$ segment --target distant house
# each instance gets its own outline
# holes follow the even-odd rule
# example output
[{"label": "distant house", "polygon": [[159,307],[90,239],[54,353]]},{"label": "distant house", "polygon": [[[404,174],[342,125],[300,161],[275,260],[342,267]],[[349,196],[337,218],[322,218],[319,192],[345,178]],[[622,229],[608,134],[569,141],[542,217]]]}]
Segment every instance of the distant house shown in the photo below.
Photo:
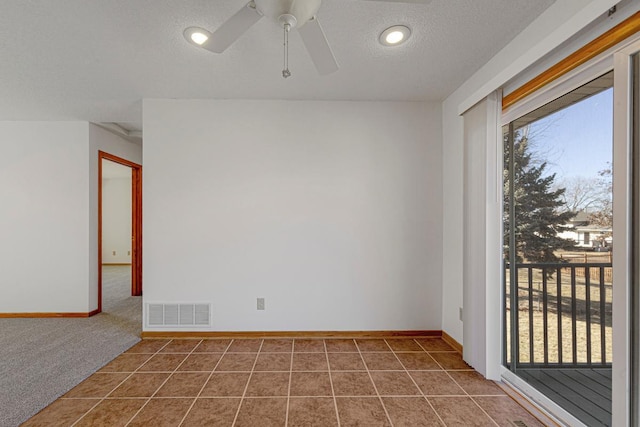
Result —
[{"label": "distant house", "polygon": [[576,243],[576,247],[584,249],[595,250],[605,250],[612,247],[612,229],[598,226],[590,224],[590,214],[584,211],[580,211],[570,221],[566,226],[571,229],[560,233],[557,236],[567,239],[573,239]]}]

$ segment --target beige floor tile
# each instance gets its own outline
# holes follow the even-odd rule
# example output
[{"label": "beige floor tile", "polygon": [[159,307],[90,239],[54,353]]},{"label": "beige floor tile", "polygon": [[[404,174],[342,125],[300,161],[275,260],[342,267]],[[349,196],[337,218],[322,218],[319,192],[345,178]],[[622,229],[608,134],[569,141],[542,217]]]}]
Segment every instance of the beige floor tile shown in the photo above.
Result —
[{"label": "beige floor tile", "polygon": [[64,397],[69,398],[86,398],[91,397],[100,398],[105,397],[112,391],[130,375],[129,373],[96,373],[91,376],[67,393]]},{"label": "beige floor tile", "polygon": [[309,396],[332,396],[331,384],[328,372],[293,372],[291,375],[291,381],[290,396],[300,396],[304,397]]},{"label": "beige floor tile", "polygon": [[246,393],[246,396],[253,397],[264,397],[269,396],[278,397],[287,396],[288,392],[290,374],[281,372],[254,372],[251,377],[249,383]]},{"label": "beige floor tile", "polygon": [[218,371],[250,371],[253,369],[254,363],[257,357],[257,353],[226,353],[221,359],[218,364],[215,370]]},{"label": "beige floor tile", "polygon": [[382,371],[371,372],[371,377],[380,396],[408,396],[421,395],[420,391],[416,386],[410,376],[406,372],[400,371],[396,372]]},{"label": "beige floor tile", "polygon": [[320,339],[294,339],[294,352],[320,352],[325,353],[325,347],[324,340]]},{"label": "beige floor tile", "polygon": [[421,351],[425,351],[412,339],[386,339],[387,343],[394,351],[399,352]]},{"label": "beige floor tile", "polygon": [[293,348],[293,339],[265,339],[262,345],[261,352],[281,352],[288,353],[292,352]]},{"label": "beige floor tile", "polygon": [[397,357],[407,370],[437,370],[441,369],[434,359],[426,352],[418,353],[414,352],[412,353],[396,353]]},{"label": "beige floor tile", "polygon": [[379,398],[375,397],[368,398],[366,397],[337,397],[336,400],[341,427],[363,426],[372,427],[389,427],[391,426]]},{"label": "beige floor tile", "polygon": [[151,397],[160,387],[169,376],[171,374],[165,373],[136,373],[131,376],[111,393],[110,393],[108,397],[132,398],[135,397]]},{"label": "beige floor tile", "polygon": [[463,396],[466,394],[462,388],[455,382],[451,378],[445,371],[410,371],[409,373],[421,390],[426,396],[449,396],[458,395]]},{"label": "beige floor tile", "polygon": [[507,395],[494,397],[492,396],[476,397],[472,398],[489,414],[489,416],[501,426],[507,427],[511,427],[515,425],[525,425],[528,427],[543,427],[543,424],[527,411]]},{"label": "beige floor tile", "polygon": [[263,353],[261,352],[258,356],[254,370],[257,371],[289,371],[291,367],[291,353]]},{"label": "beige floor tile", "polygon": [[256,398],[252,399],[243,399],[234,427],[281,427],[285,425],[287,398]]},{"label": "beige floor tile", "polygon": [[180,371],[208,372],[212,372],[223,355],[220,353],[192,353],[185,359],[178,369]]},{"label": "beige floor tile", "polygon": [[328,365],[326,353],[294,353],[293,358],[293,371],[328,371]]},{"label": "beige floor tile", "polygon": [[290,426],[342,427],[367,426],[414,427],[440,425],[464,427],[498,425],[508,427],[521,422],[531,427],[541,427],[541,423],[509,397],[495,384],[471,369],[449,345],[439,338],[389,339],[267,339],[143,340],[28,421],[25,426],[68,426],[78,421],[77,426],[162,426],[177,425],[184,419],[183,426],[219,425],[252,426]]},{"label": "beige floor tile", "polygon": [[237,410],[240,404],[241,399],[237,398],[198,398],[185,419],[181,427],[223,426],[232,426]]},{"label": "beige floor tile", "polygon": [[85,414],[99,402],[99,399],[61,399],[57,400],[30,419],[21,425],[24,427],[64,427],[72,425],[76,421]]},{"label": "beige floor tile", "polygon": [[164,385],[159,389],[155,397],[172,397],[176,398],[197,397],[209,376],[209,373],[191,372],[183,373],[179,372],[171,375]]},{"label": "beige floor tile", "polygon": [[79,420],[75,426],[80,427],[90,427],[105,426],[114,427],[125,426],[138,411],[146,402],[146,399],[110,399],[103,401]]},{"label": "beige floor tile", "polygon": [[362,357],[364,360],[366,365],[369,370],[404,370],[404,368],[394,353],[389,352],[387,353],[362,353]]},{"label": "beige floor tile", "polygon": [[99,372],[134,372],[149,360],[154,355],[150,354],[124,353],[117,357],[112,361],[102,368]]},{"label": "beige floor tile", "polygon": [[376,392],[369,375],[367,372],[332,372],[331,377],[333,385],[333,389],[336,396],[375,396]]},{"label": "beige floor tile", "polygon": [[472,368],[463,361],[462,357],[459,353],[455,352],[442,353],[434,352],[430,355],[446,370],[468,370]]},{"label": "beige floor tile", "polygon": [[232,352],[251,353],[259,351],[263,340],[261,339],[234,339],[233,341],[227,350],[227,352]]},{"label": "beige floor tile", "polygon": [[381,339],[357,339],[356,342],[358,347],[361,352],[390,352],[391,348],[388,345],[385,340]]},{"label": "beige floor tile", "polygon": [[444,426],[431,406],[423,397],[383,397],[383,403],[386,408],[394,427],[419,427]]},{"label": "beige floor tile", "polygon": [[287,427],[338,427],[335,405],[332,398],[324,398],[320,397],[308,398],[294,398],[290,399],[289,405],[288,422]]},{"label": "beige floor tile", "polygon": [[427,351],[455,351],[450,345],[440,338],[425,338],[421,339],[415,339],[421,346],[423,348]]},{"label": "beige floor tile", "polygon": [[358,352],[358,350],[353,339],[326,339],[325,341],[327,352]]},{"label": "beige floor tile", "polygon": [[177,427],[184,417],[193,402],[193,399],[151,399],[144,407],[131,421],[128,425],[130,427],[145,427],[149,426],[158,427]]},{"label": "beige floor tile", "polygon": [[242,397],[244,393],[250,374],[248,373],[220,373],[214,372],[202,391],[201,397]]},{"label": "beige floor tile", "polygon": [[328,353],[329,364],[331,370],[365,370],[365,366],[359,353]]},{"label": "beige floor tile", "polygon": [[165,346],[159,351],[162,353],[190,353],[196,347],[197,347],[201,340],[197,339],[174,339]]},{"label": "beige floor tile", "polygon": [[472,427],[482,427],[495,426],[494,422],[485,414],[483,410],[474,403],[470,397],[429,397],[428,399],[434,408],[436,412],[442,419],[447,426]]},{"label": "beige floor tile", "polygon": [[231,340],[227,339],[205,339],[195,348],[194,352],[201,352],[220,353],[226,351],[230,344],[231,344]]},{"label": "beige floor tile", "polygon": [[155,355],[139,368],[138,372],[172,372],[186,359],[187,355],[186,353],[172,354],[159,353]]},{"label": "beige floor tile", "polygon": [[464,389],[464,391],[471,395],[505,395],[505,392],[492,381],[485,379],[482,375],[475,371],[449,371],[449,373],[453,379]]}]

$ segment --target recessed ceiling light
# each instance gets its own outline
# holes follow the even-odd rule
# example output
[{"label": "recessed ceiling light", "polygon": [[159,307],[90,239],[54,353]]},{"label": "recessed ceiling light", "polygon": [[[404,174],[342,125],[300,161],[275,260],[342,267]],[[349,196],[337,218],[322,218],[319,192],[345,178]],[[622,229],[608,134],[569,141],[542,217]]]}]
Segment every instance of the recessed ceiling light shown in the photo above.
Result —
[{"label": "recessed ceiling light", "polygon": [[407,26],[401,25],[397,25],[388,28],[381,33],[379,39],[380,43],[386,46],[396,46],[403,43],[408,39],[411,34],[411,30]]},{"label": "recessed ceiling light", "polygon": [[196,27],[189,27],[183,33],[185,38],[191,43],[200,46],[202,45],[210,38],[211,34],[210,32],[202,28]]}]

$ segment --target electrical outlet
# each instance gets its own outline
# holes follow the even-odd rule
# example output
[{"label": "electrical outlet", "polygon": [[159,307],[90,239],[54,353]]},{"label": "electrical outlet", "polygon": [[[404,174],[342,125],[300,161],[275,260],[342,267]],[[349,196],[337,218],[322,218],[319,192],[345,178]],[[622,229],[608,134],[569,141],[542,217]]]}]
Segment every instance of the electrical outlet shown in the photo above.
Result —
[{"label": "electrical outlet", "polygon": [[116,251],[112,251],[112,255],[115,256],[116,255]]},{"label": "electrical outlet", "polygon": [[128,255],[130,256],[131,255],[131,251],[128,251]]},{"label": "electrical outlet", "polygon": [[265,298],[257,298],[257,310],[265,310]]},{"label": "electrical outlet", "polygon": [[459,320],[462,321],[463,321],[463,308],[461,307],[459,307]]}]

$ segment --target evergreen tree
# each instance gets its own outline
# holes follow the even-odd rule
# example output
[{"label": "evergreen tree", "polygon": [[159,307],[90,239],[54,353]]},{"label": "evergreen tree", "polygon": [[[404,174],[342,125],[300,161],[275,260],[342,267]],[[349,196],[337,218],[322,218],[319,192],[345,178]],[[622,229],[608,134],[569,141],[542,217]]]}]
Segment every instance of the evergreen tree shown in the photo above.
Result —
[{"label": "evergreen tree", "polygon": [[[567,211],[563,200],[564,188],[554,189],[555,174],[546,175],[545,170],[547,166],[546,162],[535,162],[529,149],[529,139],[526,131],[518,130],[514,136],[514,164],[515,178],[514,182],[515,234],[517,262],[560,262],[559,258],[554,253],[559,250],[570,250],[575,248],[575,241],[568,239],[561,238],[558,234],[571,228],[565,225],[575,216],[575,212]],[[509,193],[509,168],[510,148],[505,135],[504,148],[504,208],[505,212],[504,221],[504,247],[509,248],[509,210],[510,206]]]}]

